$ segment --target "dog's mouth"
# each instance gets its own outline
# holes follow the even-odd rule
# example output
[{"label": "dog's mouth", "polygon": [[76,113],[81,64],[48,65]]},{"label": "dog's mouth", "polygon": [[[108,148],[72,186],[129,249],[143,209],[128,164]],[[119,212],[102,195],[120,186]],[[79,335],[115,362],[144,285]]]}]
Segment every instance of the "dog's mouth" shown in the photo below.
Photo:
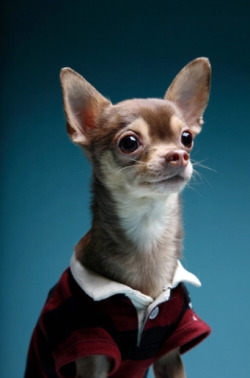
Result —
[{"label": "dog's mouth", "polygon": [[143,180],[142,185],[152,189],[152,191],[157,191],[164,192],[164,193],[169,191],[172,192],[178,192],[182,190],[188,182],[190,178],[189,175],[186,175],[182,173],[178,172],[178,173],[171,175],[164,176],[152,177],[146,180]]},{"label": "dog's mouth", "polygon": [[152,185],[157,187],[160,186],[169,186],[173,187],[174,185],[178,186],[178,184],[182,185],[187,183],[191,178],[192,174],[192,166],[190,165],[186,167],[177,167],[177,169],[158,172],[152,172],[152,175],[146,177],[145,180],[149,185]]},{"label": "dog's mouth", "polygon": [[155,183],[166,183],[170,182],[181,181],[185,180],[184,176],[180,175],[181,174],[177,174],[175,175],[174,175],[167,177],[157,179],[152,182]]},{"label": "dog's mouth", "polygon": [[178,173],[178,174],[169,175],[164,177],[156,177],[148,180],[144,183],[152,184],[152,185],[156,184],[161,184],[178,183],[178,182],[183,183],[184,181],[188,181],[188,177],[187,179],[184,175]]}]

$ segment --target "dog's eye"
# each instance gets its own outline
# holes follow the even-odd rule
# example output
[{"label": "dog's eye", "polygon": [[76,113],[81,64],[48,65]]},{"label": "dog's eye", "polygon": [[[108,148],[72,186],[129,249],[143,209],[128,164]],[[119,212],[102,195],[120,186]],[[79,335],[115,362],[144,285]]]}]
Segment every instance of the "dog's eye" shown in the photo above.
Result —
[{"label": "dog's eye", "polygon": [[188,130],[186,130],[182,133],[181,140],[182,143],[185,147],[190,148],[192,147],[193,140],[193,136],[192,133]]},{"label": "dog's eye", "polygon": [[119,145],[120,150],[124,153],[131,153],[138,149],[140,144],[139,143],[138,139],[133,135],[126,135],[120,140]]}]

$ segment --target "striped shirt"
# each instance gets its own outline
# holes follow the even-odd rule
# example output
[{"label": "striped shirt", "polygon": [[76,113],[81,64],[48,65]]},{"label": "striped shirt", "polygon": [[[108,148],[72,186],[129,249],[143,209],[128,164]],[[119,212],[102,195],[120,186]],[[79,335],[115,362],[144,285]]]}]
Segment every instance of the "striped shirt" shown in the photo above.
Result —
[{"label": "striped shirt", "polygon": [[59,281],[50,292],[32,336],[27,359],[25,378],[45,378],[72,377],[76,376],[74,361],[83,357],[96,354],[106,355],[111,363],[110,377],[119,378],[143,378],[154,361],[175,348],[179,347],[182,354],[199,343],[211,332],[210,327],[195,314],[192,308],[188,292],[183,282],[189,282],[199,287],[199,281],[195,276],[185,270],[179,262],[172,284],[165,287],[161,295],[155,300],[125,285],[111,281],[92,272],[83,267],[73,256],[70,267],[62,275]]}]

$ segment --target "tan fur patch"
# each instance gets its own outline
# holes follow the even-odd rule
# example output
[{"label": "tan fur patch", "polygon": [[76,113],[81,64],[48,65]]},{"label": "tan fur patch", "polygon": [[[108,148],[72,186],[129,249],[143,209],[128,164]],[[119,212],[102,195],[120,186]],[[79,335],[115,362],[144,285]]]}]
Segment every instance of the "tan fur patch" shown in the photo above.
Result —
[{"label": "tan fur patch", "polygon": [[138,118],[127,126],[128,127],[123,128],[120,133],[116,136],[119,139],[120,136],[125,133],[129,131],[132,131],[136,133],[139,137],[141,136],[146,144],[148,144],[152,141],[151,140],[149,133],[149,126],[147,122],[141,117]]},{"label": "tan fur patch", "polygon": [[182,129],[184,128],[185,124],[182,120],[175,115],[172,115],[171,119],[170,120],[170,127],[173,133],[174,134],[179,135]]}]

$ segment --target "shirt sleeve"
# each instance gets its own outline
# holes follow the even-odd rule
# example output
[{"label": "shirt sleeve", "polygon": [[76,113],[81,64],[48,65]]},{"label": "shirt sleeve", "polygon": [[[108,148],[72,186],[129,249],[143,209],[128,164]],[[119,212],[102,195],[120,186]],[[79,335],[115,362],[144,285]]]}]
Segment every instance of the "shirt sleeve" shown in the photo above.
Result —
[{"label": "shirt sleeve", "polygon": [[180,348],[180,353],[182,354],[194,347],[201,342],[211,333],[211,329],[193,310],[189,293],[185,285],[181,284],[175,291],[173,297],[176,301],[170,305],[180,314],[176,317],[178,319],[173,328],[173,332],[167,339],[160,350],[158,356],[158,358],[176,348]]},{"label": "shirt sleeve", "polygon": [[108,357],[111,362],[111,375],[116,370],[120,364],[121,360],[119,349],[108,333],[103,329],[93,328],[95,329],[88,329],[78,330],[71,334],[70,338],[68,339],[54,351],[55,367],[57,373],[60,378],[68,378],[75,377],[76,374],[74,361],[78,360],[78,359],[93,355],[104,355]]},{"label": "shirt sleeve", "polygon": [[169,350],[172,350],[178,347],[180,348],[180,353],[182,354],[194,347],[205,339],[211,332],[211,328],[201,319],[197,315],[190,307],[186,311],[179,324],[177,328],[173,334],[168,341]]}]

